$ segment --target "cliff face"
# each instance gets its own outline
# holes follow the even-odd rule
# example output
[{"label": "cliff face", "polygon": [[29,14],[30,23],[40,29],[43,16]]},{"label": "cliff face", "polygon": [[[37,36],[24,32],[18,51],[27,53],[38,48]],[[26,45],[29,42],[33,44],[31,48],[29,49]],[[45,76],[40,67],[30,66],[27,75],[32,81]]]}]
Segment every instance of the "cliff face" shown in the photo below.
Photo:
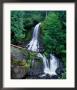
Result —
[{"label": "cliff face", "polygon": [[43,74],[43,65],[42,60],[39,60],[41,59],[37,57],[37,53],[29,51],[25,48],[19,47],[20,46],[11,45],[11,78],[14,79],[20,79],[25,78],[23,79],[28,78],[38,78],[38,75]]},{"label": "cliff face", "polygon": [[[25,76],[29,68],[29,64],[27,64],[27,57],[28,53],[26,49],[21,48],[23,47],[14,46],[16,45],[11,45],[11,77],[12,79],[23,78],[24,76],[24,74]],[[25,54],[24,52],[25,50]]]}]

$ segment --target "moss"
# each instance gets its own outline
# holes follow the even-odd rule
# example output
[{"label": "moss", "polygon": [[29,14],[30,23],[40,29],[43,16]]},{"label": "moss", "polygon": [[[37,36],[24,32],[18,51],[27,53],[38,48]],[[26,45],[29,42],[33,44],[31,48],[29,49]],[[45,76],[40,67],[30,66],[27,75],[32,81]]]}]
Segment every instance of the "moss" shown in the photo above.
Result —
[{"label": "moss", "polygon": [[22,53],[25,55],[28,60],[32,60],[32,59],[36,58],[37,54],[36,52],[29,51],[25,48],[21,48]]},{"label": "moss", "polygon": [[21,52],[26,56],[27,59],[29,56],[29,51],[25,48],[21,48]]},{"label": "moss", "polygon": [[30,64],[26,62],[26,60],[19,61],[15,60],[12,60],[11,63],[13,65],[22,66],[22,68],[25,68],[23,69],[28,70],[30,68]]},{"label": "moss", "polygon": [[37,53],[35,52],[31,52],[30,50],[29,55],[29,59],[32,60],[37,57]]}]

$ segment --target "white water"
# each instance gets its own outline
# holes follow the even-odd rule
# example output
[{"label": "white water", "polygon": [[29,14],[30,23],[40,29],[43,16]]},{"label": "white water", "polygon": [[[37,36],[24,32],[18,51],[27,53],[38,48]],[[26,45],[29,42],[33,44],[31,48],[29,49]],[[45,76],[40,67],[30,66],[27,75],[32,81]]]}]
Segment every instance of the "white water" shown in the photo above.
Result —
[{"label": "white water", "polygon": [[[49,74],[50,76],[54,75],[58,75],[56,74],[56,70],[58,67],[58,63],[56,57],[54,55],[50,54],[50,59],[48,63],[48,60],[45,55],[40,54],[42,53],[37,53],[39,54],[37,56],[41,58],[42,58],[44,67],[44,73],[43,77],[45,74]],[[42,23],[38,23],[34,28],[32,39],[28,45],[27,44],[28,50],[32,51],[39,52],[39,45],[38,39],[39,25]]]},{"label": "white water", "polygon": [[34,28],[32,39],[28,45],[27,44],[28,50],[33,51],[39,52],[39,45],[38,38],[39,26],[41,23],[38,23]]},{"label": "white water", "polygon": [[50,54],[50,59],[48,63],[48,60],[45,56],[45,55],[40,54],[42,53],[38,53],[38,57],[42,58],[44,66],[44,74],[49,74],[50,76],[57,75],[56,70],[58,67],[58,63],[56,57],[54,55]]}]

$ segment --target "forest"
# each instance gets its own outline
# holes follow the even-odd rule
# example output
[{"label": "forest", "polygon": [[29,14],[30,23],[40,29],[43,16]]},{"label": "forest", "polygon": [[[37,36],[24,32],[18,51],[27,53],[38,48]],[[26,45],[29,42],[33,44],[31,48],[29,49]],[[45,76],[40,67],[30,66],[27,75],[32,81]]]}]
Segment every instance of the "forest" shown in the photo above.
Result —
[{"label": "forest", "polygon": [[[39,79],[38,75],[39,75],[44,72],[40,71],[43,65],[43,61],[38,59],[41,59],[37,57],[37,52],[29,51],[26,46],[31,41],[34,29],[35,26],[39,23],[41,23],[39,27],[40,27],[38,38],[40,49],[41,54],[45,55],[48,59],[49,61],[49,54],[51,53],[56,57],[58,58],[61,63],[61,65],[60,69],[58,70],[56,70],[58,74],[58,79],[66,79],[66,11],[11,11],[11,78],[14,79],[15,78],[26,79],[26,78],[37,79],[35,78]],[[58,72],[60,72],[61,67],[63,68],[63,70],[62,74]],[[49,75],[45,76],[47,77],[42,77],[45,78],[50,79]]]}]

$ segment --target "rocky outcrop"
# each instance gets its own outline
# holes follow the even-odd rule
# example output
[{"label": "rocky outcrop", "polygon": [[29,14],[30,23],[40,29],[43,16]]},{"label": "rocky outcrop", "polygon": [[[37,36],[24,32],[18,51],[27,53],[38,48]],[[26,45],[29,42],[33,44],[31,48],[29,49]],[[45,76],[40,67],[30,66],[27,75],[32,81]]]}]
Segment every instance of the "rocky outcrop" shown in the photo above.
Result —
[{"label": "rocky outcrop", "polygon": [[26,48],[18,47],[20,46],[11,45],[11,59],[15,60],[20,61],[27,59],[28,55],[28,52]]},{"label": "rocky outcrop", "polygon": [[30,70],[28,72],[28,78],[34,79],[38,79],[41,74],[43,74],[43,63],[40,61],[43,61],[39,59],[37,60],[33,60],[32,63]]},{"label": "rocky outcrop", "polygon": [[27,63],[28,51],[25,49],[20,47],[14,46],[16,45],[11,45],[11,78],[14,79],[20,79],[24,77],[26,75],[29,68],[29,64]]},{"label": "rocky outcrop", "polygon": [[24,69],[23,66],[16,65],[12,65],[11,70],[11,78],[14,79],[20,79],[24,77],[26,73],[25,67]]},{"label": "rocky outcrop", "polygon": [[37,57],[37,53],[35,52],[29,51],[25,48],[20,47],[13,45],[11,45],[11,79],[27,79],[25,78],[30,79],[58,79],[58,77],[60,77],[63,72],[64,66],[63,68],[63,64],[60,60],[59,62],[59,66],[56,71],[57,75],[52,76],[48,75],[49,74],[44,75],[44,71],[43,60],[40,59],[42,58]]},{"label": "rocky outcrop", "polygon": [[42,60],[40,60],[37,56],[36,57],[37,53],[29,51],[29,53],[26,48],[22,48],[14,45],[11,45],[11,78],[14,79],[20,79],[25,78],[23,79],[28,78],[36,78],[40,75],[43,74],[43,65]]}]

